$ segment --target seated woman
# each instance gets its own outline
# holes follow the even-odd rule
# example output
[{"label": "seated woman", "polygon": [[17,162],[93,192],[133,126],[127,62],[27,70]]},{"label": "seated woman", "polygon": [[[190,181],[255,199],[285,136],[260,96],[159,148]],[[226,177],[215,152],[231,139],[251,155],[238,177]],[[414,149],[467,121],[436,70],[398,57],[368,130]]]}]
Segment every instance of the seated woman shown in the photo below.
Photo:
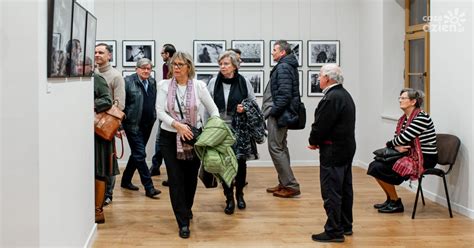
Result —
[{"label": "seated woman", "polygon": [[436,165],[438,158],[436,144],[436,135],[434,125],[429,115],[420,108],[423,102],[424,94],[422,91],[406,88],[401,91],[399,99],[400,107],[404,113],[398,122],[394,138],[386,143],[386,146],[393,148],[401,152],[411,151],[408,156],[413,159],[411,164],[416,174],[403,176],[395,171],[399,171],[395,166],[398,161],[386,162],[374,161],[370,163],[367,174],[373,176],[384,191],[387,197],[386,201],[382,203],[373,205],[381,213],[392,213],[403,212],[404,208],[402,203],[396,192],[394,185],[399,185],[406,180],[416,178],[422,173],[423,169],[432,168]]}]

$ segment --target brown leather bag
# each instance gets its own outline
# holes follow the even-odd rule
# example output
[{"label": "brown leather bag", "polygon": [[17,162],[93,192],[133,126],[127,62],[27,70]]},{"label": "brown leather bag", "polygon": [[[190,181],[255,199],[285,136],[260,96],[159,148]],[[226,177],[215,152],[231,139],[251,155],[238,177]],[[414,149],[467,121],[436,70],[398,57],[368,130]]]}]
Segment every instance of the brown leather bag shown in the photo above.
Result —
[{"label": "brown leather bag", "polygon": [[95,114],[94,126],[95,128],[95,133],[101,137],[106,140],[111,141],[119,128],[121,123],[125,116],[125,113],[122,111],[114,104],[109,110]]}]

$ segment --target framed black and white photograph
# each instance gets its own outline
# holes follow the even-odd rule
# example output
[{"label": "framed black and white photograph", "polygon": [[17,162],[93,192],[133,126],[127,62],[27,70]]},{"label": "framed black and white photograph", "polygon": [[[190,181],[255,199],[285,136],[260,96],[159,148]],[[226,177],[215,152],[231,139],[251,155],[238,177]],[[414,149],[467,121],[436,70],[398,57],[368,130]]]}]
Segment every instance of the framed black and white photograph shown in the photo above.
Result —
[{"label": "framed black and white photograph", "polygon": [[247,70],[239,70],[239,73],[243,76],[249,81],[252,86],[254,90],[255,96],[263,96],[264,86],[264,71],[262,70],[257,70],[253,71]]},{"label": "framed black and white photograph", "polygon": [[[302,62],[303,60],[302,56],[303,42],[302,40],[287,40],[287,41],[290,45],[292,50],[296,57],[298,61],[298,65],[301,66],[302,66]],[[274,61],[272,55],[273,48],[276,41],[277,40],[271,40],[270,43],[270,65],[272,66],[274,66],[278,63]]]},{"label": "framed black and white photograph", "polygon": [[48,0],[48,37],[47,76],[51,78],[59,78],[68,76],[66,69],[67,57],[67,44],[71,38],[71,26],[73,6],[74,0]]},{"label": "framed black and white photograph", "polygon": [[76,2],[75,1],[73,11],[72,34],[72,38],[70,42],[68,42],[67,47],[69,53],[68,60],[66,66],[68,73],[70,77],[82,77],[83,75],[84,58],[86,38],[86,19],[87,13],[86,9]]},{"label": "framed black and white photograph", "polygon": [[241,62],[240,67],[250,66],[264,66],[264,40],[232,40],[231,45],[232,49],[239,49],[241,52]]},{"label": "framed black and white photograph", "polygon": [[217,77],[218,71],[206,70],[197,70],[195,74],[195,79],[200,80],[206,83],[206,86],[212,78]]},{"label": "framed black and white photograph", "polygon": [[303,76],[303,72],[302,70],[298,70],[299,79],[299,83],[300,87],[299,86],[300,91],[300,95],[302,98],[303,94],[303,81],[304,83]]},{"label": "framed black and white photograph", "polygon": [[95,16],[94,16],[89,12],[88,11],[87,16],[86,37],[84,57],[83,76],[87,77],[91,77],[93,73],[94,67],[95,44],[96,40],[97,20]]},{"label": "framed black and white photograph", "polygon": [[226,40],[193,40],[193,54],[194,62],[195,66],[218,66],[218,58],[221,53],[226,50]]},{"label": "framed black and white photograph", "polygon": [[[124,70],[122,71],[122,75],[125,79],[125,77],[133,74],[137,72],[134,70]],[[155,76],[155,70],[152,70],[150,76],[156,79]]]},{"label": "framed black and white photograph", "polygon": [[117,42],[114,40],[97,40],[96,43],[96,45],[102,43],[106,44],[111,47],[112,51],[112,55],[110,59],[109,58],[109,63],[110,63],[112,67],[116,67],[117,63]]},{"label": "framed black and white photograph", "polygon": [[137,61],[142,58],[147,58],[151,60],[153,65],[155,65],[155,40],[136,40],[132,41],[123,41],[122,51],[123,53],[122,57],[123,61],[123,67],[132,67],[136,66]]},{"label": "framed black and white photograph", "polygon": [[308,40],[308,66],[322,66],[326,64],[335,64],[340,65],[340,42],[337,40]]},{"label": "framed black and white photograph", "polygon": [[308,94],[307,94],[309,97],[314,96],[324,96],[320,87],[319,76],[320,71],[318,70],[308,70],[308,75],[307,86]]}]

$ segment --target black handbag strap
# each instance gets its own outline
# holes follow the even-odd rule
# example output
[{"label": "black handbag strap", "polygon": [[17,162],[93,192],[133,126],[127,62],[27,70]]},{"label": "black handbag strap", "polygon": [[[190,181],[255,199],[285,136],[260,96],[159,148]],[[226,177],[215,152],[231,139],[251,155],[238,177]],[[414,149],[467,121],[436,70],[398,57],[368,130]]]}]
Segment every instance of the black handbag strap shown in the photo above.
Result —
[{"label": "black handbag strap", "polygon": [[179,102],[178,97],[176,92],[175,96],[179,110],[182,120],[184,120],[184,116]]},{"label": "black handbag strap", "polygon": [[184,116],[179,102],[177,94],[175,95],[178,107],[182,120],[184,120]]}]

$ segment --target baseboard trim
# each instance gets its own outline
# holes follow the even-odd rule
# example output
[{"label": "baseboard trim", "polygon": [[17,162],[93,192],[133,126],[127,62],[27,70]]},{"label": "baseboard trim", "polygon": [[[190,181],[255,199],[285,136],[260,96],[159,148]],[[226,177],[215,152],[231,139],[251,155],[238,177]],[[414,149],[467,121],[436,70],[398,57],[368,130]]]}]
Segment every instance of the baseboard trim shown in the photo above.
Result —
[{"label": "baseboard trim", "polygon": [[94,224],[91,231],[90,232],[88,237],[84,246],[85,248],[89,248],[92,247],[93,244],[95,240],[97,232],[97,225],[95,222]]}]

